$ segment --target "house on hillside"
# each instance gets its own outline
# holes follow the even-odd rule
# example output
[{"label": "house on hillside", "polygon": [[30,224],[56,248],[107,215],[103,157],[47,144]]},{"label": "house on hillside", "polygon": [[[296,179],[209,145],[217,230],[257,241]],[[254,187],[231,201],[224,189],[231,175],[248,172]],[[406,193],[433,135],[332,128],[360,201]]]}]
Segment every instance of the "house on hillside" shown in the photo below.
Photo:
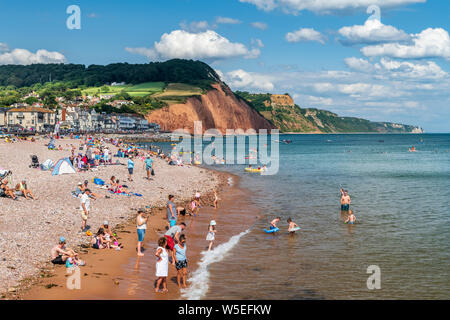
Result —
[{"label": "house on hillside", "polygon": [[12,108],[6,111],[6,122],[8,127],[20,125],[25,129],[32,130],[39,132],[44,132],[53,130],[56,123],[56,113],[53,111],[45,108],[31,107],[20,107],[16,108]]},{"label": "house on hillside", "polygon": [[100,95],[100,100],[108,100],[113,98],[116,96],[113,94],[103,94],[105,95]]},{"label": "house on hillside", "polygon": [[116,108],[119,108],[124,105],[131,105],[135,103],[133,101],[123,100],[114,100],[114,101],[107,103],[107,104],[112,106]]}]

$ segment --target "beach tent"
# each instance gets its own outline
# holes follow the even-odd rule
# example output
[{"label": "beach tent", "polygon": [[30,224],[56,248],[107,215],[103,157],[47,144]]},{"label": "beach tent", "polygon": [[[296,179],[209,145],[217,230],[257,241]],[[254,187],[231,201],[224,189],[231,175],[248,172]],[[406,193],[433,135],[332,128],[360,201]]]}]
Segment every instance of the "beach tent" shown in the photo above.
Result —
[{"label": "beach tent", "polygon": [[76,171],[68,158],[65,158],[58,160],[52,172],[52,176],[56,175],[67,174],[71,174],[76,173]]}]

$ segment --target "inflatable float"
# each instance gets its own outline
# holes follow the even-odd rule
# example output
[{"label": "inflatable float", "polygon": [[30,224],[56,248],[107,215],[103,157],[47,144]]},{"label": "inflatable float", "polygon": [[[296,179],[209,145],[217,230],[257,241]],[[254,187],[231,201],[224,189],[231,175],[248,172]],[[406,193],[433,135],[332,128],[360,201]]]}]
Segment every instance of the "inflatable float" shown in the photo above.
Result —
[{"label": "inflatable float", "polygon": [[269,233],[274,233],[279,231],[279,228],[272,228],[274,229],[266,230],[268,229],[264,229],[263,228],[264,232]]},{"label": "inflatable float", "polygon": [[256,173],[260,172],[263,170],[256,168],[248,168],[248,167],[244,169],[245,172],[249,172]]},{"label": "inflatable float", "polygon": [[302,228],[299,227],[295,227],[289,230],[287,231],[294,233],[292,232],[298,231]]}]

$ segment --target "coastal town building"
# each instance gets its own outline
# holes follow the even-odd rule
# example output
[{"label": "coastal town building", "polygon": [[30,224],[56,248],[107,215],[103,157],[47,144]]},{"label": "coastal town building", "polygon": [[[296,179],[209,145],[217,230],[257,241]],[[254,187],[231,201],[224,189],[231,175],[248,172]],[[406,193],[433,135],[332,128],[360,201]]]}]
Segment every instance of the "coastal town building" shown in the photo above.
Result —
[{"label": "coastal town building", "polygon": [[45,108],[33,107],[20,107],[12,108],[6,111],[6,123],[8,127],[19,126],[25,129],[33,131],[41,132],[50,131],[55,126],[56,122],[56,115],[54,111]]}]

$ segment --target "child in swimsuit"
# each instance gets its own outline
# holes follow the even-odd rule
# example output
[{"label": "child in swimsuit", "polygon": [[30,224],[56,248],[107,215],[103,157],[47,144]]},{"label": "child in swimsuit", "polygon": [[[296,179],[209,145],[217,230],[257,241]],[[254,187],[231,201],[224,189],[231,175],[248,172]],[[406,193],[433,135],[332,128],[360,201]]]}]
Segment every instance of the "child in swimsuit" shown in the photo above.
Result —
[{"label": "child in swimsuit", "polygon": [[296,231],[291,229],[298,228],[298,225],[292,221],[293,220],[289,217],[287,220],[288,224],[289,224],[288,229],[289,232],[294,232]]},{"label": "child in swimsuit", "polygon": [[271,221],[270,226],[270,230],[278,228],[277,225],[277,224],[281,219],[281,217],[279,217],[275,218],[275,219]]},{"label": "child in swimsuit", "polygon": [[351,211],[350,209],[349,214],[349,215],[347,219],[344,223],[349,224],[354,224],[356,220],[355,214],[354,216],[352,209]]}]

